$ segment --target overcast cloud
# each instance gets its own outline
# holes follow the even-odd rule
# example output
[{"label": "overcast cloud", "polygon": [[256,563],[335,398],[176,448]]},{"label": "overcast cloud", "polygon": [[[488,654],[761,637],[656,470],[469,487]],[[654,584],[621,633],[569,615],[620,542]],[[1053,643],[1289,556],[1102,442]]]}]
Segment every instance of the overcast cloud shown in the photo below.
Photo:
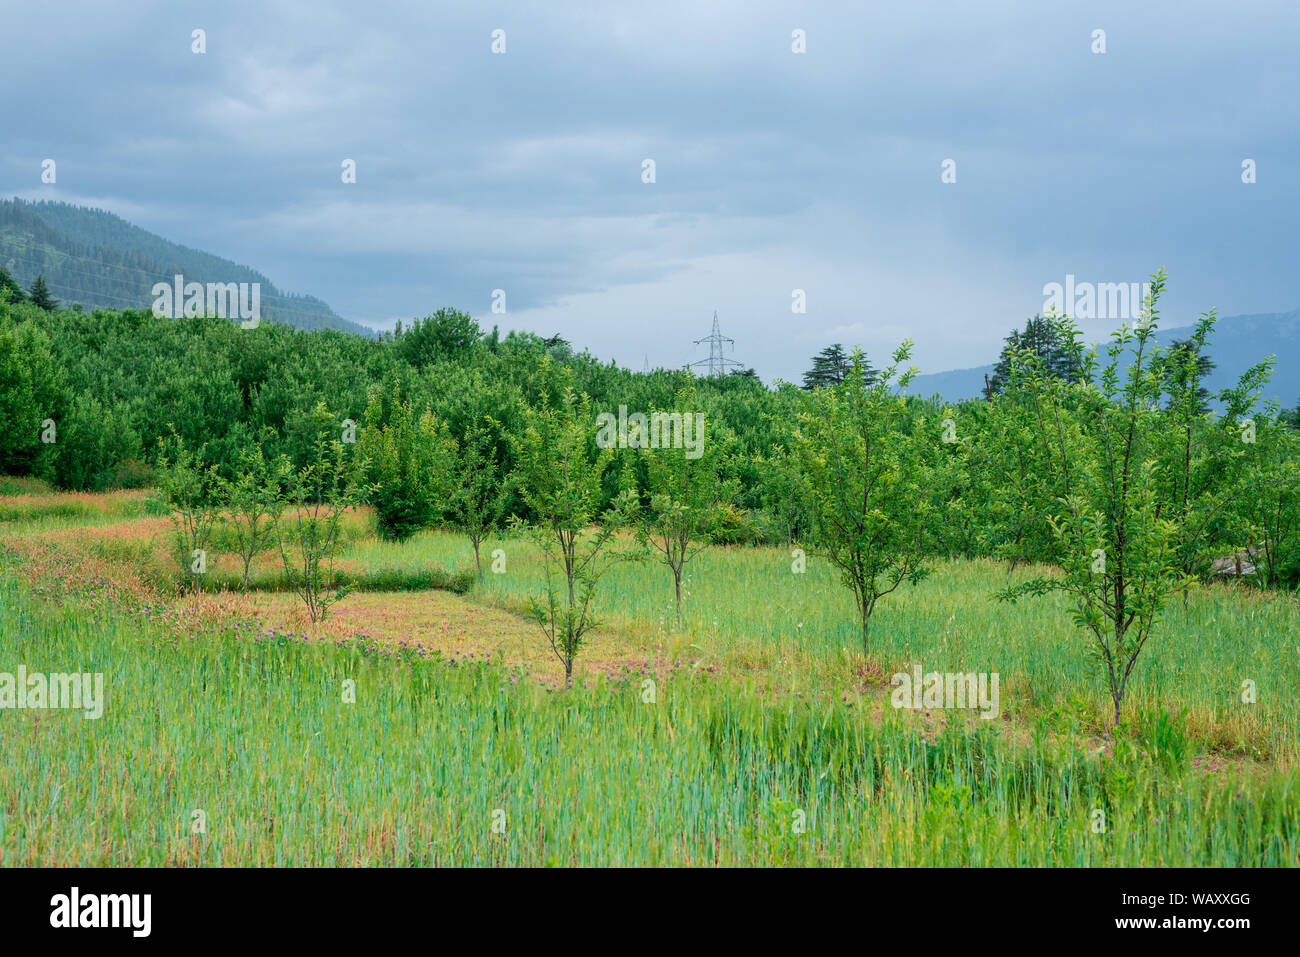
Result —
[{"label": "overcast cloud", "polygon": [[[324,3],[59,0],[56,4],[2,2],[0,6],[0,193],[102,206],[164,237],[257,267],[284,289],[321,296],[341,315],[379,328],[453,304],[492,324],[559,335],[623,365],[678,365],[704,355],[690,343],[707,332],[715,308],[739,358],[765,377],[799,378],[810,355],[833,341],[862,345],[876,359],[910,335],[923,372],[990,362],[1006,329],[1040,310],[1049,281],[1131,282],[1167,265],[1166,325],[1182,325],[1213,305],[1224,315],[1296,309],[1300,163],[1300,5],[1290,2],[704,2]],[[57,159],[58,185],[40,184],[40,162]],[[494,288],[506,290],[508,314],[490,314]],[[357,161],[357,184],[340,182],[342,159]],[[193,29],[207,30],[207,54],[191,53]],[[793,289],[807,290],[807,314],[791,313]],[[1241,162],[1256,160],[1258,183],[1242,184]],[[807,53],[791,53],[792,30],[806,30]],[[956,160],[957,183],[940,182],[943,160]],[[491,53],[492,30],[506,31],[506,54]],[[1106,30],[1106,54],[1091,53],[1093,30]],[[641,182],[644,158],[656,161],[657,182]],[[1097,335],[1116,323],[1098,320],[1084,326]]]}]

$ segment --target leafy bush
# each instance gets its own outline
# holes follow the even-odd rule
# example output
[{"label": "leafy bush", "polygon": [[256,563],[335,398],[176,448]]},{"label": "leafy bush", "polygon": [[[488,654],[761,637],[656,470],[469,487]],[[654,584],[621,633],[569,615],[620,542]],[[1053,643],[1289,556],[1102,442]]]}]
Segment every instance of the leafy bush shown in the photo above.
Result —
[{"label": "leafy bush", "polygon": [[81,394],[75,398],[66,421],[59,423],[56,442],[51,445],[53,453],[38,470],[61,488],[98,492],[114,487],[120,472],[120,463],[137,460],[142,456],[139,437],[132,426],[126,410],[120,407],[107,407],[93,395]]},{"label": "leafy bush", "polygon": [[138,489],[152,486],[156,480],[156,473],[152,467],[136,458],[128,457],[117,464],[113,471],[110,487],[116,489]]},{"label": "leafy bush", "polygon": [[0,447],[0,472],[27,474],[53,455],[52,445],[42,442],[43,422],[53,421],[57,428],[65,425],[65,380],[52,354],[49,341],[43,332],[31,321],[9,325],[0,312],[0,419],[4,432]]},{"label": "leafy bush", "polygon": [[367,460],[367,477],[371,487],[367,500],[375,510],[378,528],[382,537],[401,542],[419,531],[432,526],[439,516],[441,504],[448,497],[452,464],[450,444],[439,421],[427,410],[417,413],[409,401],[394,400],[391,396],[377,394],[370,399],[365,415],[365,424],[359,445],[362,454]]},{"label": "leafy bush", "polygon": [[451,571],[435,567],[413,568],[385,567],[361,573],[342,572],[340,577],[356,591],[370,592],[444,590],[462,594],[468,592],[473,586],[478,577],[475,570]]}]

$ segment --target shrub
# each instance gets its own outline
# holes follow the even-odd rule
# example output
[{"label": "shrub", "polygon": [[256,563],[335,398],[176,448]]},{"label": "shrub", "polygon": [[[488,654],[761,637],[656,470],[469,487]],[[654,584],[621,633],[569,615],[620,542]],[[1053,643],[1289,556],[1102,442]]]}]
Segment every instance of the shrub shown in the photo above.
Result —
[{"label": "shrub", "polygon": [[452,464],[450,444],[440,423],[428,410],[418,413],[408,401],[395,401],[384,395],[373,395],[366,409],[364,430],[359,444],[361,453],[367,460],[367,479],[371,487],[367,500],[375,510],[379,534],[384,538],[401,541],[434,524],[440,513],[440,504],[448,497]]}]

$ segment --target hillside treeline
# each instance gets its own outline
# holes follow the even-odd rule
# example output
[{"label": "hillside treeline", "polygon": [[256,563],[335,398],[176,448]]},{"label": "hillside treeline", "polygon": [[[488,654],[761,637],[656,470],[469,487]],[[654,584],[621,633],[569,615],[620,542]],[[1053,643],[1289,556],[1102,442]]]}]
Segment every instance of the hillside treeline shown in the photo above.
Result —
[{"label": "hillside treeline", "polygon": [[172,243],[105,211],[49,201],[0,200],[0,267],[26,288],[39,276],[57,298],[88,308],[148,307],[154,300],[152,289],[157,282],[170,282],[178,272],[194,282],[259,283],[262,310],[267,317],[291,326],[308,329],[328,328],[364,334],[364,327],[337,316],[327,304],[313,297],[282,292],[263,274],[212,254]]}]

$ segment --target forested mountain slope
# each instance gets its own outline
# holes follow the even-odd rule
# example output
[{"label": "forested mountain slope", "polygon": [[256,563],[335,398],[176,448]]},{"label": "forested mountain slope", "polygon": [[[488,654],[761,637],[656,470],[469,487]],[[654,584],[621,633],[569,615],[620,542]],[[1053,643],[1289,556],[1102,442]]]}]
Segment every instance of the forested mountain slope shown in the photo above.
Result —
[{"label": "forested mountain slope", "polygon": [[313,297],[290,294],[279,290],[265,275],[215,255],[173,243],[105,211],[56,202],[31,203],[16,199],[0,202],[0,262],[25,289],[42,274],[53,296],[67,304],[79,303],[86,308],[150,308],[153,302],[152,287],[159,282],[171,283],[175,274],[182,274],[188,282],[261,283],[261,315],[267,320],[305,329],[327,328],[367,335],[374,334],[365,327],[338,316],[326,303]]}]

